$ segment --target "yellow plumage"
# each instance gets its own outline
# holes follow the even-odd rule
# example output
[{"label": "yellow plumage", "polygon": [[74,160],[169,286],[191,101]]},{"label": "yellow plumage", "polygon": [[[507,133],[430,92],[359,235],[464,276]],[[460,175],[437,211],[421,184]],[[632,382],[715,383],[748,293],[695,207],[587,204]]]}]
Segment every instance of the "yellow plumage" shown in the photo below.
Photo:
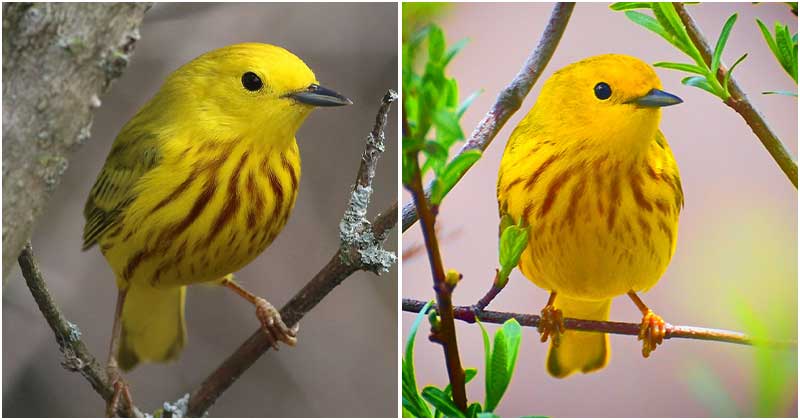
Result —
[{"label": "yellow plumage", "polygon": [[313,72],[298,58],[280,47],[250,43],[229,46],[203,55],[174,71],[158,92],[121,130],[85,206],[84,250],[97,243],[115,273],[120,290],[127,290],[122,315],[122,329],[119,363],[126,370],[140,361],[162,361],[176,357],[186,340],[183,313],[186,285],[216,281],[248,264],[268,246],[284,226],[295,203],[300,175],[300,157],[294,134],[323,95],[334,93],[318,86]]},{"label": "yellow plumage", "polygon": [[[561,69],[546,82],[534,107],[515,129],[508,142],[500,167],[497,190],[500,213],[522,221],[530,227],[530,241],[520,260],[519,267],[524,275],[541,288],[556,293],[555,304],[565,317],[607,320],[611,298],[630,292],[646,291],[656,283],[664,272],[675,249],[679,214],[683,201],[678,168],[666,140],[659,130],[660,107],[678,103],[678,98],[660,91],[661,84],[651,67],[637,59],[621,55],[603,55],[584,60]],[[577,370],[587,372],[605,367],[609,355],[606,334],[566,331],[557,348],[552,344],[547,364],[550,374],[561,378]]]}]

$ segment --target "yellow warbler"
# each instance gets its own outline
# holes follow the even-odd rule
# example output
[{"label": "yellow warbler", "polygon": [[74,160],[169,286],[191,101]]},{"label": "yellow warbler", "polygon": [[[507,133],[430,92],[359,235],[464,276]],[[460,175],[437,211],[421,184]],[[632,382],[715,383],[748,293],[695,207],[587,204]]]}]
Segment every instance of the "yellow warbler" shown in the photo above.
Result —
[{"label": "yellow warbler", "polygon": [[563,317],[607,320],[612,298],[627,293],[644,315],[639,338],[644,341],[643,354],[646,358],[664,338],[664,322],[641,302],[635,292],[651,289],[663,274],[675,250],[679,213],[683,205],[683,194],[677,165],[665,138],[659,130],[660,107],[682,103],[679,98],[661,90],[661,83],[651,67],[634,57],[610,54],[589,58],[561,69],[547,80],[535,105],[513,132],[506,147],[499,171],[497,190],[500,213],[522,221],[530,227],[530,240],[518,264],[522,273],[538,286],[551,292],[549,302],[542,311],[541,340],[552,338],[546,367],[553,376],[564,377],[575,371],[589,372],[606,366],[609,355],[607,334],[564,330]]},{"label": "yellow warbler", "polygon": [[[265,44],[247,43],[225,47],[200,56],[172,73],[154,97],[122,128],[85,205],[84,250],[97,243],[115,273],[119,292],[109,369],[116,368],[116,355],[122,368],[128,370],[141,361],[163,361],[176,357],[185,343],[184,310],[186,284],[220,281],[256,305],[258,318],[271,338],[293,344],[296,331],[285,326],[273,306],[239,287],[229,276],[259,255],[283,228],[295,202],[300,175],[300,158],[294,134],[315,106],[338,106],[352,103],[346,98],[319,85],[313,72],[297,57],[283,48]],[[118,354],[116,339],[120,335]]]}]

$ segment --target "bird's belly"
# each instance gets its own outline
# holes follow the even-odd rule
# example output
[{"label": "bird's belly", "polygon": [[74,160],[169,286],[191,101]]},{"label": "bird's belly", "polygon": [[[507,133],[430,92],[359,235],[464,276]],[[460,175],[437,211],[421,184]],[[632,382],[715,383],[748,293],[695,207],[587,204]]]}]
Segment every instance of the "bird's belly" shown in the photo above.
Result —
[{"label": "bird's belly", "polygon": [[[121,288],[129,284],[148,284],[153,287],[164,288],[214,281],[245,266],[266,249],[285,226],[296,199],[299,168],[282,165],[280,156],[274,165],[261,165],[261,159],[233,156],[229,159],[234,165],[229,173],[224,171],[194,180],[189,187],[184,187],[182,179],[171,180],[165,176],[160,177],[150,194],[141,194],[130,206],[121,225],[126,227],[101,238],[101,249],[114,270]],[[265,158],[267,163],[273,163],[273,159]],[[169,204],[163,204],[168,198]]]},{"label": "bird's belly", "polygon": [[527,278],[542,288],[576,298],[591,300],[609,299],[632,290],[647,290],[657,282],[665,270],[673,252],[674,231],[677,227],[677,218],[664,222],[663,215],[655,215],[656,210],[645,211],[634,203],[623,199],[616,208],[611,223],[608,208],[604,209],[604,217],[598,217],[598,210],[590,197],[586,196],[583,205],[578,207],[573,218],[546,218],[532,222],[530,241],[520,260],[520,269]]}]

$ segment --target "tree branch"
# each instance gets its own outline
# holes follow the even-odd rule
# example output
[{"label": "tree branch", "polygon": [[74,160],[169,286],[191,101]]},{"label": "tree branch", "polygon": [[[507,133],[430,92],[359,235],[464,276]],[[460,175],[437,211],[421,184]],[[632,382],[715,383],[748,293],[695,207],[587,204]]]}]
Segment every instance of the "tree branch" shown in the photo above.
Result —
[{"label": "tree branch", "polygon": [[[280,311],[283,322],[293,327],[331,291],[350,275],[359,270],[371,271],[379,274],[388,270],[396,261],[395,255],[383,249],[382,244],[389,230],[396,225],[397,205],[392,206],[376,218],[372,224],[365,218],[372,191],[371,185],[378,159],[384,148],[384,131],[390,106],[397,98],[397,94],[390,90],[384,97],[373,129],[367,138],[365,150],[347,208],[340,224],[340,248],[314,278],[299,291]],[[202,417],[221,395],[262,355],[272,347],[264,333],[259,329],[254,333],[212,373],[207,377],[196,391],[191,394],[188,406],[187,417]]]},{"label": "tree branch", "polygon": [[417,154],[413,157],[416,170],[411,184],[407,186],[413,196],[416,207],[420,216],[422,229],[432,273],[434,289],[437,299],[437,308],[441,321],[438,325],[432,326],[430,339],[442,345],[444,353],[454,404],[465,414],[467,410],[467,400],[465,386],[466,380],[459,353],[455,327],[452,300],[452,291],[455,285],[447,281],[441,256],[435,229],[436,209],[430,207],[422,185],[421,176]]},{"label": "tree branch", "polygon": [[[107,402],[112,398],[113,388],[109,383],[105,368],[100,365],[80,338],[81,333],[77,326],[66,319],[63,315],[48,291],[46,284],[34,258],[31,245],[27,242],[18,259],[22,274],[41,312],[53,331],[60,350],[65,359],[61,363],[64,368],[71,371],[80,373],[90,384],[95,391]],[[118,416],[124,416],[127,410],[122,402]],[[138,408],[132,407],[133,413],[138,417],[143,417]]]},{"label": "tree branch", "polygon": [[[790,340],[769,340],[753,338],[743,333],[725,330],[688,326],[675,326],[667,323],[665,339],[674,338],[680,338],[723,342],[746,345],[768,346],[783,349],[797,349],[797,342]],[[474,324],[476,316],[481,322],[488,323],[501,324],[514,317],[522,326],[537,328],[541,319],[539,315],[476,310],[475,306],[458,306],[454,308],[455,319]],[[564,320],[566,329],[624,335],[639,336],[640,324],[608,321],[601,321],[566,318]],[[418,300],[403,298],[402,311],[418,313],[426,303]]]},{"label": "tree branch", "polygon": [[[520,70],[509,85],[500,92],[495,102],[488,112],[475,128],[456,156],[470,150],[486,150],[507,121],[521,106],[525,98],[541,75],[556,49],[569,20],[575,4],[571,3],[557,3],[554,7],[548,23],[536,48],[529,56]],[[412,202],[403,207],[402,231],[405,231],[418,220],[417,209]],[[425,190],[425,196],[429,198],[432,187],[430,183]]]},{"label": "tree branch", "polygon": [[[729,78],[728,88],[731,95],[724,103],[738,113],[746,122],[796,189],[797,188],[798,176],[797,163],[777,136],[770,128],[764,118],[750,102],[733,77]],[[701,54],[706,64],[710,65],[713,55],[713,50],[706,41],[704,36],[682,3],[677,2],[673,4],[685,27],[690,38]],[[724,65],[720,65],[717,77],[720,83],[724,83],[724,79],[727,69]]]},{"label": "tree branch", "polygon": [[3,129],[3,232],[2,273],[5,278],[44,210],[53,190],[57,187],[73,152],[90,137],[94,109],[100,106],[99,96],[108,90],[111,82],[122,74],[130,59],[135,43],[139,38],[139,26],[150,3],[3,3]]}]

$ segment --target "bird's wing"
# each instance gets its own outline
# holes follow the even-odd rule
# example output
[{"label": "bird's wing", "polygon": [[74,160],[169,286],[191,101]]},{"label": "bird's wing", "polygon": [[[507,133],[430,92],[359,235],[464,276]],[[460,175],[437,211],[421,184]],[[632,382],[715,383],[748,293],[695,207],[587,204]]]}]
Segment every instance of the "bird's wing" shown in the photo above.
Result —
[{"label": "bird's wing", "polygon": [[136,197],[134,186],[141,177],[157,165],[161,157],[158,141],[155,135],[148,133],[131,133],[124,130],[116,140],[103,168],[100,173],[89,195],[84,210],[84,214],[86,221],[83,234],[83,250],[87,250],[97,243],[100,237],[118,224],[124,211]]}]

